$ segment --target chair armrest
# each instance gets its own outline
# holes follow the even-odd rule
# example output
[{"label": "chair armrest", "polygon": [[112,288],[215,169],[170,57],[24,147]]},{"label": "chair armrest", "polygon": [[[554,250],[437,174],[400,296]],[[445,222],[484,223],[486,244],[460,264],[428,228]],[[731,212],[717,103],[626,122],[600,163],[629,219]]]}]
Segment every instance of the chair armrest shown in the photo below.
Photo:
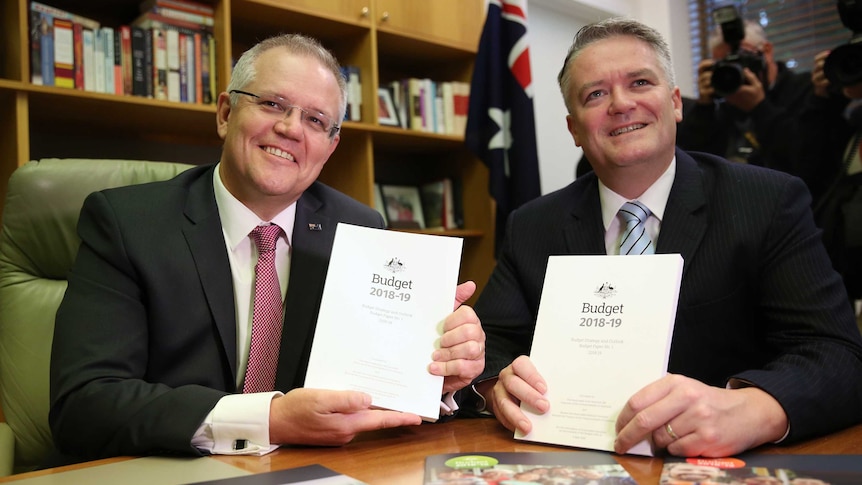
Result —
[{"label": "chair armrest", "polygon": [[8,424],[4,422],[0,422],[0,477],[8,476],[12,474],[14,461],[14,436],[12,431]]}]

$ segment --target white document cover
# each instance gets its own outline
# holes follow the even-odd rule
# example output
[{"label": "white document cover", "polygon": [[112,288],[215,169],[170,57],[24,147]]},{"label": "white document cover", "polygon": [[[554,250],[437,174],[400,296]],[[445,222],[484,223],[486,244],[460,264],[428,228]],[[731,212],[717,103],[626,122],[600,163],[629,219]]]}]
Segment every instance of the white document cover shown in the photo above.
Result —
[{"label": "white document cover", "polygon": [[439,416],[443,379],[428,372],[432,354],[439,344],[444,319],[453,309],[463,241],[459,238],[375,229],[338,223],[305,382],[307,388],[363,391],[371,395],[374,407],[413,413],[428,421],[435,421]]},{"label": "white document cover", "polygon": [[[546,395],[551,409],[542,416],[522,403],[522,409],[534,425],[528,436],[516,431],[515,437],[523,440],[609,451],[613,451],[616,419],[630,397],[642,387],[666,375],[684,260],[678,253],[640,256],[553,256],[549,258],[530,358],[549,386]],[[653,456],[649,444],[644,440],[629,452],[635,454]]]}]

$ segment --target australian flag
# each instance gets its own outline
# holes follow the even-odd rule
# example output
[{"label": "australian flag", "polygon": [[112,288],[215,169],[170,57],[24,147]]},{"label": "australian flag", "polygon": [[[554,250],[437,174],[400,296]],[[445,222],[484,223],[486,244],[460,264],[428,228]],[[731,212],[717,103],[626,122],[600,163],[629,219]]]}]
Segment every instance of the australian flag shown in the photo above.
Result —
[{"label": "australian flag", "polygon": [[489,0],[488,11],[479,46],[471,86],[465,139],[467,146],[489,167],[491,196],[497,201],[496,245],[499,250],[508,215],[522,204],[540,195],[540,190],[533,104],[533,90],[527,41],[526,0]]}]

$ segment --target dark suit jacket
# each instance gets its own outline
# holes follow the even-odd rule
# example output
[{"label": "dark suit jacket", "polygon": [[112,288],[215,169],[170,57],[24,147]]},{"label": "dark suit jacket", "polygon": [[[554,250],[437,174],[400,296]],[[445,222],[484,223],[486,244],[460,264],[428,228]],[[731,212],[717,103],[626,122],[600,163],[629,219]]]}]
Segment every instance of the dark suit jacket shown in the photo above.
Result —
[{"label": "dark suit jacket", "polygon": [[[840,428],[862,420],[862,340],[840,278],[832,269],[810,212],[810,196],[801,180],[776,171],[732,163],[711,155],[677,151],[676,174],[658,237],[657,253],[680,253],[685,262],[668,372],[683,374],[722,388],[732,376],[753,383],[775,397],[787,412],[791,427],[790,441]],[[481,379],[495,375],[518,355],[529,354],[548,256],[570,254],[606,254],[596,174],[587,174],[563,189],[527,203],[511,215],[499,261],[475,308],[487,335],[486,369]]]},{"label": "dark suit jacket", "polygon": [[[62,452],[87,459],[116,455],[160,453],[198,453],[190,444],[191,437],[218,400],[226,394],[237,392],[237,334],[232,279],[212,182],[214,166],[196,167],[169,181],[108,190],[91,194],[85,202],[78,225],[82,245],[69,277],[69,286],[57,315],[51,366],[51,401],[50,422],[55,443]],[[298,199],[283,334],[276,388],[283,391],[302,386],[337,222],[383,228],[383,218],[372,209],[320,183],[315,183]],[[320,230],[310,230],[309,224],[319,224]]]}]

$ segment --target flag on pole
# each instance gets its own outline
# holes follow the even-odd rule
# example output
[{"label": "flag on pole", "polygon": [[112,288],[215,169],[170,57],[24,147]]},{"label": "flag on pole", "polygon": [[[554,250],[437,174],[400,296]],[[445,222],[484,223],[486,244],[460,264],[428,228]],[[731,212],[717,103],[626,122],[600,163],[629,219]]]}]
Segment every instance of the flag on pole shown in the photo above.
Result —
[{"label": "flag on pole", "polygon": [[495,243],[499,250],[508,216],[517,207],[541,194],[539,177],[533,104],[533,89],[527,40],[526,0],[489,0],[488,10],[480,41],[471,84],[465,141],[467,145],[489,168],[490,182],[489,190],[497,205]]}]

